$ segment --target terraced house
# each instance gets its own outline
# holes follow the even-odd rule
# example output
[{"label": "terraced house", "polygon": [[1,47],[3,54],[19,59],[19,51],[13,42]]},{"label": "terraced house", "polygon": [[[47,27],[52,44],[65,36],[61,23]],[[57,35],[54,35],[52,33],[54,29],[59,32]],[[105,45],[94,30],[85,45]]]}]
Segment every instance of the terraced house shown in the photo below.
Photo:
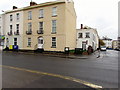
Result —
[{"label": "terraced house", "polygon": [[6,41],[5,39],[6,46],[14,45],[18,45],[19,49],[24,50],[30,50],[43,49],[46,51],[64,51],[64,50],[67,46],[70,50],[75,49],[76,45],[76,15],[74,7],[74,2],[71,0],[59,0],[55,1],[38,4],[34,2],[30,2],[30,6],[18,9],[18,8],[14,6],[13,9],[13,10],[5,12],[5,22],[6,28],[5,27],[6,37]]}]

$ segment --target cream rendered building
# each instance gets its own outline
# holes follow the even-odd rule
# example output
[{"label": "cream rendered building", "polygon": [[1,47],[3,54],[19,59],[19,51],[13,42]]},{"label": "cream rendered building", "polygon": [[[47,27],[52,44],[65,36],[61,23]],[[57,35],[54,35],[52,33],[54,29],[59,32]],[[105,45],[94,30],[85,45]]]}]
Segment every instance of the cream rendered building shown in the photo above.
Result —
[{"label": "cream rendered building", "polygon": [[76,15],[74,7],[74,4],[72,0],[58,0],[56,1],[43,3],[41,4],[37,4],[33,2],[30,3],[31,5],[23,9],[24,18],[23,25],[24,25],[23,28],[24,32],[23,33],[23,49],[26,50],[30,50],[43,49],[46,51],[64,51],[65,47],[69,47],[70,50],[75,49],[76,45]]}]

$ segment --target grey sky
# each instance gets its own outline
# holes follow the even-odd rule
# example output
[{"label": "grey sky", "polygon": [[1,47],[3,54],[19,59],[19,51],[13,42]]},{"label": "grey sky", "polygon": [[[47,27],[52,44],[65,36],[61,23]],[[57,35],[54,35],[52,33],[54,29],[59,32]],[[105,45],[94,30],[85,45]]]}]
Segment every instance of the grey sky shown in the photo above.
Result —
[{"label": "grey sky", "polygon": [[[77,29],[80,28],[80,24],[83,24],[89,26],[93,28],[96,28],[98,32],[100,37],[105,36],[107,36],[113,39],[117,39],[118,33],[118,1],[120,1],[120,0],[73,0],[75,5],[75,8],[77,16],[77,25],[76,27]],[[12,6],[16,6],[20,8],[21,7],[29,6],[29,3],[31,0],[1,0],[0,4],[0,13],[3,13],[1,12],[2,10],[6,11],[7,10],[11,10],[12,8]],[[55,1],[53,0],[32,0],[34,1],[38,3],[40,3],[50,1]]]}]

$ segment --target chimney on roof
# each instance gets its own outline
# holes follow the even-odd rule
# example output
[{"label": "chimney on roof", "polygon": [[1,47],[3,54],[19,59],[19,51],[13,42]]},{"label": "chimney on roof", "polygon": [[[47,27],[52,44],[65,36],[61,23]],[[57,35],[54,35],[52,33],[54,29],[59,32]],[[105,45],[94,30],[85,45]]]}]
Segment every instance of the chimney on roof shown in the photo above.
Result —
[{"label": "chimney on roof", "polygon": [[38,5],[37,4],[37,3],[32,1],[30,2],[30,6]]},{"label": "chimney on roof", "polygon": [[83,24],[81,24],[81,29],[83,29]]},{"label": "chimney on roof", "polygon": [[13,9],[17,9],[17,7],[15,6],[13,6]]}]

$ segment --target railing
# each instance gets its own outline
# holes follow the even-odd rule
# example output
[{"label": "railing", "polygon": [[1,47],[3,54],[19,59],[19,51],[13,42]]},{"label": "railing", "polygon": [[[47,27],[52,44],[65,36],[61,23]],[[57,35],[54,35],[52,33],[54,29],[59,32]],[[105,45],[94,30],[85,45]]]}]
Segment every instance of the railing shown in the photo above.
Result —
[{"label": "railing", "polygon": [[28,35],[31,35],[32,33],[32,31],[26,31],[27,36]]},{"label": "railing", "polygon": [[15,35],[19,35],[19,31],[15,31],[14,34]]},{"label": "railing", "polygon": [[7,33],[10,37],[12,35],[12,31],[11,31]]},{"label": "railing", "polygon": [[37,34],[43,34],[43,30],[37,30]]}]

